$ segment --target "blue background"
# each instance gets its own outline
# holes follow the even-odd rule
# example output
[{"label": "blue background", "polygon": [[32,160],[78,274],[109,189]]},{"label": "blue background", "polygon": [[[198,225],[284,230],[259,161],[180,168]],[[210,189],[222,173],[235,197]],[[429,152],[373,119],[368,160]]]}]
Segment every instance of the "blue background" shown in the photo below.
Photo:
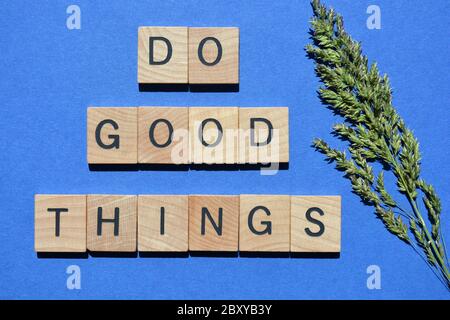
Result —
[{"label": "blue background", "polygon": [[[329,129],[338,119],[319,103],[315,92],[319,84],[313,72],[313,63],[305,57],[304,45],[308,43],[308,23],[311,13],[308,1],[78,1],[15,1],[2,5],[0,24],[1,167],[0,172],[0,298],[126,298],[179,299],[246,298],[250,299],[381,298],[428,298],[449,299],[449,294],[423,262],[412,250],[386,231],[369,206],[364,206],[350,191],[349,183],[310,146],[314,136],[332,140]],[[342,250],[340,259],[248,258],[191,257],[187,258],[131,258],[39,259],[33,249],[34,193],[188,194],[193,193],[225,194],[258,193],[313,195],[342,195]],[[160,105],[290,106],[291,163],[289,169],[274,176],[261,176],[259,171],[160,171],[94,172],[89,170],[86,160],[86,111],[88,105],[109,106]],[[364,50],[371,60],[376,59],[381,70],[389,74],[394,92],[394,104],[421,143],[423,177],[435,185],[443,204],[443,232],[450,238],[449,208],[450,186],[448,182],[450,140],[448,103],[450,99],[448,1],[434,1],[429,6],[422,1],[334,1],[328,0],[345,17],[346,27],[355,39],[362,41]],[[139,92],[137,84],[137,28],[142,25],[221,26],[240,26],[240,93]],[[72,264],[80,265],[82,273],[82,289],[70,291],[66,287],[66,267]],[[366,10],[369,4],[379,4],[382,14],[382,30],[369,30],[366,26]],[[82,30],[66,29],[66,9],[72,3],[81,7]],[[371,264],[379,265],[382,273],[382,290],[368,290],[366,268]]]}]

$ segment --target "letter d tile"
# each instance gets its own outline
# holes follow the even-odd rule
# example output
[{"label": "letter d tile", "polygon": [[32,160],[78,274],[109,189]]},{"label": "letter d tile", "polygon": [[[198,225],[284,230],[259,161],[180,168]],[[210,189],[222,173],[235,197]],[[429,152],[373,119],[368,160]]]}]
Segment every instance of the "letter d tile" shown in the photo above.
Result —
[{"label": "letter d tile", "polygon": [[188,84],[188,27],[140,27],[138,33],[138,83],[143,84]]}]

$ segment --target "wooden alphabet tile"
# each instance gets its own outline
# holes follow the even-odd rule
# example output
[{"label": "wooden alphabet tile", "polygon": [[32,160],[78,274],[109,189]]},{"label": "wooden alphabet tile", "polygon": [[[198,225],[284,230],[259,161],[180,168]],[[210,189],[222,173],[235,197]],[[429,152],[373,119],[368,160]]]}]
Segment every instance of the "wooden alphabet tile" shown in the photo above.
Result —
[{"label": "wooden alphabet tile", "polygon": [[341,196],[291,196],[291,252],[324,252],[335,253],[340,252],[341,228]]},{"label": "wooden alphabet tile", "polygon": [[240,218],[239,251],[279,252],[289,252],[290,246],[290,197],[285,195],[240,195]]},{"label": "wooden alphabet tile", "polygon": [[226,164],[236,164],[238,159],[239,122],[238,107],[193,107],[189,109],[189,133],[190,161],[191,163]]},{"label": "wooden alphabet tile", "polygon": [[258,107],[254,108],[239,108],[239,126],[240,130],[239,147],[239,163],[285,163],[289,162],[289,116],[287,107],[269,107],[267,108]]},{"label": "wooden alphabet tile", "polygon": [[239,196],[209,195],[191,195],[189,198],[189,251],[238,251],[238,244],[239,204]]},{"label": "wooden alphabet tile", "polygon": [[89,251],[120,252],[131,252],[136,251],[137,233],[137,196],[129,195],[87,195],[87,248]]},{"label": "wooden alphabet tile", "polygon": [[141,251],[188,252],[188,196],[182,195],[138,195],[138,250]]},{"label": "wooden alphabet tile", "polygon": [[87,153],[88,163],[93,164],[137,164],[137,107],[89,107],[87,114]]},{"label": "wooden alphabet tile", "polygon": [[239,28],[232,27],[226,28],[211,28],[189,28],[189,83],[194,84],[239,84]]},{"label": "wooden alphabet tile", "polygon": [[184,107],[139,107],[138,112],[138,162],[152,164],[187,164],[189,160],[189,137],[188,133],[189,127],[189,117],[188,108]]},{"label": "wooden alphabet tile", "polygon": [[35,252],[86,252],[86,195],[41,195],[37,194],[35,197]]},{"label": "wooden alphabet tile", "polygon": [[138,33],[138,83],[147,84],[188,84],[188,27],[140,27]]}]

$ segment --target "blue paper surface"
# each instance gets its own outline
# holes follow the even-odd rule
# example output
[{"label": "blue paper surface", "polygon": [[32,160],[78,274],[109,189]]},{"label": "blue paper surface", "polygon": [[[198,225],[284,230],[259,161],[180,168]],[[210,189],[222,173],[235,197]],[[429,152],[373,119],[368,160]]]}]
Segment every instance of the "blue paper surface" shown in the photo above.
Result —
[{"label": "blue paper surface", "polygon": [[[370,207],[364,206],[350,191],[350,184],[310,146],[314,136],[334,141],[329,134],[331,126],[340,120],[319,103],[316,93],[319,84],[313,70],[313,62],[305,57],[304,46],[309,42],[307,33],[311,10],[308,1],[83,1],[15,1],[2,4],[0,16],[0,120],[0,155],[0,298],[127,299],[392,299],[449,299],[449,293],[412,249],[387,232]],[[339,259],[189,257],[185,258],[131,258],[39,259],[34,251],[34,197],[36,193],[187,194],[242,194],[342,195],[342,251]],[[290,168],[273,176],[261,176],[259,171],[159,171],[99,172],[90,171],[86,161],[86,110],[89,105],[112,106],[166,105],[171,106],[288,106],[290,110]],[[362,41],[364,51],[372,61],[376,60],[381,71],[389,74],[394,92],[394,105],[421,143],[423,177],[435,186],[443,204],[442,231],[450,238],[449,201],[450,194],[449,173],[450,150],[449,105],[450,99],[448,1],[357,1],[329,0],[344,17],[347,30],[356,39]],[[139,92],[137,82],[137,28],[143,26],[236,26],[240,28],[240,91],[236,93],[188,92]],[[372,4],[380,5],[382,26],[379,31],[366,28],[367,7]],[[81,30],[68,30],[66,9],[71,3],[81,7]],[[74,264],[81,267],[81,290],[68,290],[66,268]],[[368,290],[366,268],[377,264],[381,269],[381,290]]]}]

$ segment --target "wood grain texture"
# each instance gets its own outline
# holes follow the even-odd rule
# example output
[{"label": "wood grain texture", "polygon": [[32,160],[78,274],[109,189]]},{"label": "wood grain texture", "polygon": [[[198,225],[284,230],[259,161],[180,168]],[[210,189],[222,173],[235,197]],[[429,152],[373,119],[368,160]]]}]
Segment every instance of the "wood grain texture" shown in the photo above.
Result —
[{"label": "wood grain texture", "polygon": [[[196,163],[233,164],[237,163],[238,157],[239,123],[238,107],[191,107],[189,110],[189,133],[190,163]],[[220,124],[222,130],[222,134],[220,134],[216,123],[212,121],[207,121],[203,128],[203,139],[205,143],[210,144],[209,146],[205,146],[202,142],[199,132],[203,122],[208,119],[212,119]]]},{"label": "wood grain texture", "polygon": [[[87,113],[87,159],[89,164],[137,164],[137,107],[89,107]],[[115,136],[119,136],[119,146],[111,148],[102,148],[96,140],[96,131],[103,120],[112,120],[118,128],[115,130],[113,123],[106,123],[100,126],[100,141],[106,145],[110,145],[114,143]]]},{"label": "wood grain texture", "polygon": [[[137,217],[137,196],[129,195],[87,195],[87,248],[89,251],[110,252],[131,252],[136,251]],[[117,237],[114,234],[114,223],[110,222],[103,222],[101,235],[97,234],[98,220],[98,208],[102,207],[102,219],[113,219],[115,215],[115,208],[119,208],[119,228]]]},{"label": "wood grain texture", "polygon": [[[231,27],[229,28],[189,28],[189,83],[196,84],[239,84],[239,28]],[[222,54],[220,60],[214,65],[205,65],[199,57],[199,46],[204,38],[214,38],[219,42],[222,49]],[[214,63],[218,57],[218,46],[214,40],[208,40],[204,42],[202,53],[203,60],[208,64]]]},{"label": "wood grain texture", "polygon": [[[189,198],[189,251],[238,251],[238,235],[239,213],[239,196],[205,195],[191,195]],[[222,222],[221,235],[218,234],[208,216],[204,215],[204,229],[205,233],[202,234],[202,215],[203,208],[207,208],[208,211],[218,227],[220,226],[219,221],[219,213],[222,212]]]},{"label": "wood grain texture", "polygon": [[[41,195],[37,194],[35,197],[35,252],[86,252],[86,195]],[[56,213],[53,209],[65,209],[65,212],[59,212],[59,232],[55,231],[57,222]]]},{"label": "wood grain texture", "polygon": [[[278,252],[289,252],[290,246],[290,197],[285,195],[240,195],[240,220],[239,251]],[[271,226],[271,233],[257,234],[251,231],[249,217],[252,210],[255,212],[251,220],[251,224],[256,231],[262,233],[267,229],[269,222]],[[253,210],[260,206],[266,208],[267,211],[260,209]]]},{"label": "wood grain texture", "polygon": [[[138,195],[138,250],[143,251],[156,252],[160,251],[167,252],[188,252],[188,196],[182,195]],[[161,207],[165,211],[161,220]]]},{"label": "wood grain texture", "polygon": [[[239,108],[239,126],[240,130],[239,149],[239,163],[285,163],[289,162],[289,113],[287,107],[256,107],[252,108]],[[254,119],[253,134],[251,131],[251,119]],[[273,128],[271,134],[269,131],[269,126],[268,121]],[[252,142],[252,133],[254,138]]]},{"label": "wood grain texture", "polygon": [[[189,119],[188,114],[188,108],[182,107],[139,107],[138,112],[138,162],[152,164],[186,164],[189,160],[189,137],[188,133],[189,127],[188,123]],[[150,131],[151,127],[153,134],[153,142],[150,137]]]},{"label": "wood grain texture", "polygon": [[[341,196],[291,196],[291,252],[328,252],[333,253],[340,252],[341,230]],[[319,208],[323,214],[322,216],[317,210],[310,210],[310,220],[306,216],[307,211],[312,208]],[[323,225],[323,232],[320,236],[321,226],[315,220],[320,221]],[[310,233],[315,234],[315,236],[308,235],[307,228]],[[310,221],[312,217],[313,221]]]},{"label": "wood grain texture", "polygon": [[[138,83],[149,84],[188,84],[188,27],[140,27],[138,31]],[[163,37],[170,41],[172,48],[172,55],[169,61],[164,64],[150,64],[150,52],[149,48],[150,42],[150,37]],[[168,48],[166,43],[162,41],[154,41],[154,62],[160,62],[166,59],[168,52]]]}]

